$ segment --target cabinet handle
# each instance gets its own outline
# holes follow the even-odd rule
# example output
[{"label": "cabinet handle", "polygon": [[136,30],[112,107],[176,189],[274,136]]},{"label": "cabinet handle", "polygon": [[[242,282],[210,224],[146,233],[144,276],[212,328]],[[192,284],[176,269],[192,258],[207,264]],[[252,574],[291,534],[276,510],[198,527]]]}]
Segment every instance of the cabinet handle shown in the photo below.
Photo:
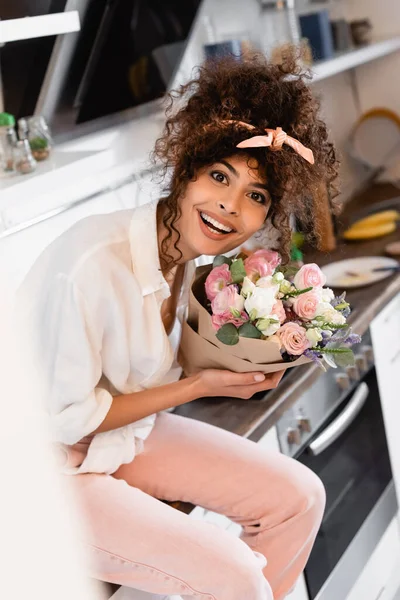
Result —
[{"label": "cabinet handle", "polygon": [[357,388],[350,401],[345,408],[340,414],[309,446],[309,450],[312,455],[317,456],[320,454],[338,439],[342,433],[344,433],[358,415],[367,400],[369,393],[369,386],[363,381]]},{"label": "cabinet handle", "polygon": [[397,352],[395,354],[390,360],[391,365],[392,364],[396,362],[400,355],[400,347]]}]

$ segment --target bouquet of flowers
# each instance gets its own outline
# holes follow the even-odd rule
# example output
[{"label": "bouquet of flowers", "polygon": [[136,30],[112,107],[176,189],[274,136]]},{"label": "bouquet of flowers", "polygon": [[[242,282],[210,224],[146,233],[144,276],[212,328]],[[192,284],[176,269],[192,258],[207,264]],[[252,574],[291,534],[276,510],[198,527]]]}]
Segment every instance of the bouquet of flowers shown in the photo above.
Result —
[{"label": "bouquet of flowers", "polygon": [[255,370],[260,370],[267,373],[314,361],[324,369],[326,364],[334,367],[354,364],[354,356],[351,346],[361,341],[360,337],[352,332],[346,321],[351,309],[345,298],[345,293],[336,298],[331,288],[324,287],[327,278],[316,264],[306,264],[298,268],[282,266],[278,253],[270,250],[258,250],[245,259],[240,255],[233,259],[223,256],[216,256],[212,267],[202,268],[192,284],[189,306],[189,318],[184,327],[181,349],[185,370],[191,372],[207,367],[224,368],[241,372]]}]

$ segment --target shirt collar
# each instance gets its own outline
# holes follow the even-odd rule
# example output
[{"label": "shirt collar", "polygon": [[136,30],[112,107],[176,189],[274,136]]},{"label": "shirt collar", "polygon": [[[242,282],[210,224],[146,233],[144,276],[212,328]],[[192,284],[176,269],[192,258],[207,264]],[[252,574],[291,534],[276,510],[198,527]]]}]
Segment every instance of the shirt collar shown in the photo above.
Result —
[{"label": "shirt collar", "polygon": [[162,290],[162,297],[167,298],[170,294],[170,288],[163,275],[161,269],[158,247],[157,228],[157,209],[158,201],[153,201],[136,208],[133,212],[130,227],[130,242],[133,270],[136,277],[141,288],[143,296]]}]

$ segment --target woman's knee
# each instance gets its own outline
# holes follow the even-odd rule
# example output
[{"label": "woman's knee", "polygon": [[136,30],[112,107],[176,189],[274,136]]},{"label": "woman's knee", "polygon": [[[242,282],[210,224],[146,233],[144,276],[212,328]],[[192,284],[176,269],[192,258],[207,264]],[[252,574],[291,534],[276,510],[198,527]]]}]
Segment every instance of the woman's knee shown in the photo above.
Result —
[{"label": "woman's knee", "polygon": [[310,512],[315,515],[315,519],[321,519],[325,508],[326,500],[326,494],[324,486],[320,478],[312,471],[307,467],[293,459],[288,459],[291,460],[288,489],[289,493],[288,497],[291,498],[293,503],[296,507],[296,512]]},{"label": "woman's knee", "polygon": [[269,457],[265,464],[265,469],[258,473],[258,483],[255,487],[257,491],[252,500],[254,516],[259,512],[260,524],[268,528],[272,524],[276,525],[276,520],[287,521],[299,514],[306,513],[312,516],[312,522],[321,521],[325,506],[326,496],[323,484],[319,477],[307,467],[295,460],[277,453],[273,458]]}]

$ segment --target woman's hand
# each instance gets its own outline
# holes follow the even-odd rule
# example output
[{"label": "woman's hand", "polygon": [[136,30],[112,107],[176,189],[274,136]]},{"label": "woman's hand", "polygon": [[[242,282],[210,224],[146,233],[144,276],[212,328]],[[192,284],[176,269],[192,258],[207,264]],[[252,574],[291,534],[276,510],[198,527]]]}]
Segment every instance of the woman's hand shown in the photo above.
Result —
[{"label": "woman's hand", "polygon": [[256,393],[276,388],[285,371],[280,371],[265,375],[259,372],[243,373],[237,373],[227,370],[207,369],[194,376],[198,379],[199,397],[213,397],[217,396],[247,399],[251,398]]}]

